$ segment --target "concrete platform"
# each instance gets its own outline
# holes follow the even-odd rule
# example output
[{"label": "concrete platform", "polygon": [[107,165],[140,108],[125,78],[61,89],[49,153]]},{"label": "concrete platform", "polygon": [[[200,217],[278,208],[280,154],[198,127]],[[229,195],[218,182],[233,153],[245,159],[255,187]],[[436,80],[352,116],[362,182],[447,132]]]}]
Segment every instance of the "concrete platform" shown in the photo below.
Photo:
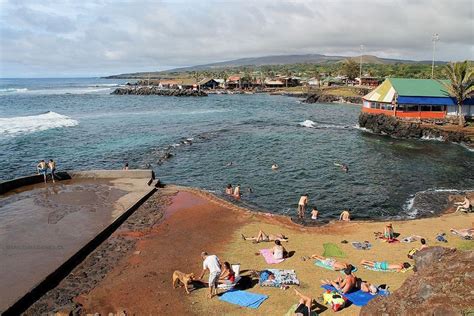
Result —
[{"label": "concrete platform", "polygon": [[0,312],[5,311],[46,279],[67,261],[73,257],[100,234],[107,230],[129,210],[153,191],[155,187],[147,185],[152,177],[150,170],[110,171],[101,170],[97,171],[68,172],[69,180],[27,185],[30,180],[35,183],[38,179],[21,178],[20,185],[0,183],[0,188],[8,188],[8,192],[0,195]]}]

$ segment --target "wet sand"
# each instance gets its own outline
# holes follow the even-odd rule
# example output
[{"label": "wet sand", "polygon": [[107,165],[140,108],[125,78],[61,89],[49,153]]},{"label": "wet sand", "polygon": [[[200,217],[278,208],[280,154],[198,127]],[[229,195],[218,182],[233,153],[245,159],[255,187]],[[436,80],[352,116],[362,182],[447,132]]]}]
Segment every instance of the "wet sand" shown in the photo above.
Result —
[{"label": "wet sand", "polygon": [[114,179],[106,180],[74,179],[60,182],[27,186],[0,196],[0,276],[0,310],[4,310],[41,281],[113,221],[147,192],[146,180],[140,179]]},{"label": "wet sand", "polygon": [[[130,314],[145,315],[153,314],[166,315],[186,313],[198,315],[222,315],[285,314],[291,305],[297,302],[293,292],[272,288],[252,287],[249,291],[268,295],[269,299],[257,310],[243,308],[220,301],[216,298],[210,300],[206,298],[207,290],[199,288],[186,295],[183,288],[173,289],[171,285],[171,277],[174,270],[199,274],[201,270],[200,251],[206,251],[217,254],[223,261],[241,264],[242,275],[248,275],[249,270],[260,270],[268,268],[295,269],[301,283],[299,290],[317,299],[322,293],[320,279],[335,278],[341,274],[314,266],[312,260],[301,261],[300,257],[323,253],[323,243],[328,242],[336,243],[348,256],[342,260],[358,265],[361,259],[384,260],[395,263],[409,261],[406,256],[408,250],[419,246],[419,242],[388,244],[374,239],[373,232],[383,230],[384,222],[365,222],[333,223],[320,227],[303,227],[295,225],[287,218],[253,213],[201,191],[177,187],[169,187],[158,192],[163,196],[171,196],[170,204],[164,208],[164,221],[126,237],[135,239],[134,247],[128,251],[116,266],[90,291],[86,291],[74,300],[83,305],[82,312],[106,314],[124,310]],[[414,234],[427,238],[429,245],[440,245],[434,238],[437,232],[446,232],[448,241],[443,246],[473,249],[473,241],[465,241],[450,234],[449,228],[469,228],[474,220],[474,214],[447,214],[440,217],[394,222],[395,231],[401,234],[400,238]],[[294,255],[281,264],[268,266],[261,256],[255,254],[262,248],[271,248],[272,244],[267,243],[254,244],[241,238],[241,234],[254,235],[260,229],[272,233],[282,232],[290,237],[290,242],[284,246],[290,251],[295,251]],[[357,276],[376,284],[388,284],[392,291],[398,288],[410,273],[385,273],[369,271],[360,267]],[[357,241],[369,240],[373,246],[370,251],[355,250],[350,244],[341,244],[341,240]],[[337,314],[342,315],[357,315],[361,309],[355,306],[350,306]]]}]

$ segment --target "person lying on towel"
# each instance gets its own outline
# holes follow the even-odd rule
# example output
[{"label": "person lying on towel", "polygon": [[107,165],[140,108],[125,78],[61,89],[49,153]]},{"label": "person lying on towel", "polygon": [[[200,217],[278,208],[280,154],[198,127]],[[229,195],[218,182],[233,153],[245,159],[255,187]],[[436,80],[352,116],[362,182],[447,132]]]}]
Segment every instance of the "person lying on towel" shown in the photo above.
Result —
[{"label": "person lying on towel", "polygon": [[315,254],[311,256],[312,259],[316,259],[326,266],[331,267],[334,271],[338,271],[346,269],[348,266],[348,264],[343,262],[336,261],[336,260],[332,258],[328,258]]},{"label": "person lying on towel", "polygon": [[394,270],[398,272],[402,270],[410,268],[412,266],[407,262],[406,262],[398,264],[390,264],[386,261],[379,262],[366,260],[362,260],[361,263],[363,265],[372,268],[385,271]]}]

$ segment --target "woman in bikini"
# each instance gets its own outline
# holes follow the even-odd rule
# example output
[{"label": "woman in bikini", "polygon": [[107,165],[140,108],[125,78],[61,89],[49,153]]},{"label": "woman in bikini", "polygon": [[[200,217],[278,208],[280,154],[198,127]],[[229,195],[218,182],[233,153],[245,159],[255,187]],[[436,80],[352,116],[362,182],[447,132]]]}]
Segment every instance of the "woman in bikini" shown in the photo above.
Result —
[{"label": "woman in bikini", "polygon": [[288,242],[288,237],[280,233],[281,234],[272,235],[268,235],[261,230],[260,230],[257,236],[255,237],[245,237],[243,234],[241,235],[243,240],[252,240],[256,242],[256,243],[263,242],[268,242],[278,240],[281,242],[283,241]]},{"label": "woman in bikini", "polygon": [[390,264],[386,261],[377,262],[375,261],[362,260],[361,263],[362,265],[384,271],[395,270],[399,272],[402,270],[410,268],[412,266],[407,262],[406,262],[398,264]]}]

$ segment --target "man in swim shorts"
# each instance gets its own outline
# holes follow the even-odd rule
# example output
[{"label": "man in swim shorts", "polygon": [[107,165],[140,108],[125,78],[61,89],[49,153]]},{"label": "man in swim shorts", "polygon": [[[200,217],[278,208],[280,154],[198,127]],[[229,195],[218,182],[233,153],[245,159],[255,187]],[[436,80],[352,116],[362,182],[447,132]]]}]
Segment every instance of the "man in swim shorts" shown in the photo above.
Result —
[{"label": "man in swim shorts", "polygon": [[55,183],[55,176],[56,166],[56,162],[51,159],[50,160],[48,163],[48,167],[50,170],[53,183]]},{"label": "man in swim shorts", "polygon": [[216,255],[210,255],[206,252],[201,252],[201,256],[203,260],[203,269],[201,274],[198,280],[202,280],[206,271],[209,271],[209,292],[208,297],[211,298],[215,295],[217,295],[217,288],[219,279],[221,272],[221,265],[219,260]]},{"label": "man in swim shorts", "polygon": [[305,194],[301,196],[298,204],[298,218],[303,219],[304,217],[305,210],[307,205],[309,201],[308,198],[308,194]]},{"label": "man in swim shorts", "polygon": [[47,165],[45,161],[43,160],[42,160],[38,163],[37,168],[37,170],[38,174],[43,175],[45,184],[46,184],[47,180]]}]

